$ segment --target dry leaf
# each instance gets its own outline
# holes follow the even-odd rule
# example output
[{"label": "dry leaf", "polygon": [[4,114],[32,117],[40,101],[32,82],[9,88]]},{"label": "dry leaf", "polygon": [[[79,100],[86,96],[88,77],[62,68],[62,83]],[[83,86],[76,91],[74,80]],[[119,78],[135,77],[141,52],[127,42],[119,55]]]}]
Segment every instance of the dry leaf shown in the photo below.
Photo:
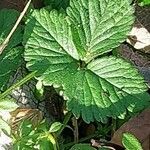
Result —
[{"label": "dry leaf", "polygon": [[132,45],[135,49],[144,49],[142,50],[146,53],[150,53],[150,34],[146,28],[142,25],[140,23],[136,23],[134,27],[132,29],[128,36],[127,42]]},{"label": "dry leaf", "polygon": [[11,120],[10,118],[11,126],[12,130],[15,131],[17,130],[21,122],[26,119],[26,120],[30,120],[31,121],[33,125],[37,125],[42,119],[43,117],[42,112],[37,109],[23,109],[19,108],[17,109],[9,114],[11,114]]},{"label": "dry leaf", "polygon": [[150,150],[150,108],[147,109],[142,112],[142,113],[137,116],[138,117],[133,118],[124,124],[121,128],[117,130],[112,138],[111,142],[119,145],[122,145],[121,141],[122,137],[122,134],[125,132],[129,132],[136,136],[140,141],[141,142],[144,149],[145,150]]}]

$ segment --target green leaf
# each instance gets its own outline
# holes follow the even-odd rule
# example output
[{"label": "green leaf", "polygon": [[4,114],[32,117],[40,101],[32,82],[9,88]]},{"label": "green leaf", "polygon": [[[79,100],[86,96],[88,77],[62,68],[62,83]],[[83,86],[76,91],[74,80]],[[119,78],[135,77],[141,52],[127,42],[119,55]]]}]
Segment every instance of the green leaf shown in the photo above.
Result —
[{"label": "green leaf", "polygon": [[42,100],[42,98],[44,94],[44,87],[42,81],[39,80],[36,85],[35,93],[35,97],[36,96],[38,100]]},{"label": "green leaf", "polygon": [[144,89],[147,89],[146,85],[143,84],[143,80],[142,76],[139,76],[137,69],[133,69],[132,65],[124,60],[123,59],[112,56],[113,57],[104,57],[100,59],[97,59],[93,61],[90,63],[89,64],[87,68],[97,75],[99,77],[103,79],[107,82],[109,83],[120,90],[130,94],[135,94],[143,92]]},{"label": "green leaf", "polygon": [[125,146],[126,150],[143,150],[143,149],[140,143],[136,138],[135,136],[129,133],[125,133],[124,132],[122,141],[124,148]]},{"label": "green leaf", "polygon": [[69,0],[56,0],[58,1],[54,0],[44,0],[44,4],[46,5],[50,5],[53,9],[57,9],[58,10],[62,8],[66,9],[65,8],[69,5]]},{"label": "green leaf", "polygon": [[23,142],[21,138],[21,141],[19,141],[15,143],[13,143],[13,150],[30,150],[34,148],[32,144],[30,143],[31,141],[31,139],[24,139],[26,140],[22,139],[24,140]]},{"label": "green leaf", "polygon": [[[35,57],[38,56],[39,53],[38,52],[45,52],[45,56],[51,56],[51,57],[55,56],[54,59],[57,55],[58,59],[60,57],[66,57],[63,59],[67,60],[66,59],[70,62],[70,58],[69,60],[68,56],[69,55],[78,60],[80,58],[79,57],[74,44],[72,41],[71,33],[69,25],[67,22],[67,18],[66,18],[65,14],[58,14],[58,12],[54,10],[50,12],[44,9],[41,9],[39,13],[39,11],[33,11],[35,12],[31,15],[35,16],[36,20],[36,23],[33,19],[32,22],[33,23],[28,24],[27,28],[29,29],[25,30],[26,34],[25,38],[24,36],[24,41],[28,40],[28,44],[27,47],[31,47],[35,45],[35,46],[40,44],[36,39],[28,39],[29,37],[27,36],[32,36],[36,38],[39,38],[41,43],[41,47],[43,49],[38,49],[38,46],[37,48],[37,55],[35,55]],[[32,32],[34,26],[35,26],[38,28],[34,28],[34,32],[30,35],[30,32]],[[40,32],[43,33],[45,33],[45,36],[41,35]],[[48,53],[49,51],[50,49],[52,53],[50,54]],[[38,27],[39,25],[40,27],[39,29]],[[45,20],[46,18],[47,20],[47,21]],[[43,16],[45,17],[40,17]]]},{"label": "green leaf", "polygon": [[22,47],[19,47],[10,49],[9,48],[10,51],[7,50],[9,49],[4,50],[5,51],[1,54],[3,55],[0,55],[0,68],[2,68],[0,74],[0,90],[6,83],[7,85],[7,83],[10,78],[10,77],[14,72],[20,65],[22,61],[22,57],[23,49]]},{"label": "green leaf", "polygon": [[92,147],[88,144],[77,144],[73,146],[70,150],[96,150],[96,149]]},{"label": "green leaf", "polygon": [[31,121],[27,120],[23,120],[20,125],[19,128],[20,137],[24,138],[23,137],[29,136],[29,134],[33,131],[33,127]]},{"label": "green leaf", "polygon": [[150,0],[139,0],[139,5],[141,6],[150,5]]},{"label": "green leaf", "polygon": [[[0,21],[1,19],[0,26],[0,43],[2,43],[6,37],[7,37],[10,32],[16,21],[19,16],[19,12],[15,10],[11,9],[3,9],[1,10],[0,11]],[[21,26],[19,26],[16,31],[11,38],[8,44],[7,49],[12,48],[19,44],[22,41]]]},{"label": "green leaf", "polygon": [[105,57],[100,59],[95,60],[88,65],[86,71],[81,70],[76,73],[73,82],[68,85],[65,93],[69,97],[68,104],[68,108],[76,115],[77,119],[81,114],[83,119],[87,122],[94,121],[94,118],[99,121],[106,121],[106,116],[123,118],[126,113],[126,109],[132,112],[136,109],[139,109],[139,104],[143,109],[142,104],[148,104],[149,95],[143,93],[147,88],[145,84],[143,84],[144,80],[138,73],[138,71],[132,67],[132,65],[126,62],[120,58],[112,57]]},{"label": "green leaf", "polygon": [[0,99],[0,111],[6,111],[10,112],[15,110],[15,109],[19,107],[16,103],[14,99],[10,98],[6,98],[4,99]]},{"label": "green leaf", "polygon": [[48,137],[44,137],[42,138],[38,141],[39,149],[42,150],[55,150],[53,147],[52,143],[49,141],[50,140],[46,138]]},{"label": "green leaf", "polygon": [[54,122],[51,126],[49,130],[50,133],[59,131],[63,125],[62,123],[58,122]]},{"label": "green leaf", "polygon": [[16,134],[15,137],[15,143],[13,143],[13,148],[17,150],[19,149],[22,150],[34,149],[47,150],[53,150],[53,146],[48,136],[49,134],[47,129],[46,128],[47,124],[43,121],[38,126],[34,127],[30,121],[26,120],[25,120],[20,124],[19,128],[19,132],[18,130],[19,135]]},{"label": "green leaf", "polygon": [[11,132],[11,129],[7,122],[5,120],[4,121],[0,115],[0,135],[2,131],[3,133],[3,131],[7,133],[8,134],[12,133]]},{"label": "green leaf", "polygon": [[80,55],[82,55],[82,60],[87,61],[91,60],[97,56],[110,51],[117,46],[126,39],[126,36],[130,30],[132,25],[134,21],[133,13],[133,9],[130,5],[129,0],[92,0],[94,1],[88,0],[71,0],[70,2],[70,6],[67,11],[69,18],[71,22],[71,27],[73,39],[76,44],[76,47]]},{"label": "green leaf", "polygon": [[[111,48],[115,47],[126,38],[127,31],[129,31],[130,27],[134,20],[132,14],[133,12],[132,8],[127,0],[103,1],[95,0],[91,2],[87,0],[71,0],[71,6],[68,10],[69,17],[54,11],[50,12],[44,9],[34,11],[28,20],[26,25],[24,37],[25,53],[25,59],[28,63],[27,66],[30,71],[37,71],[36,78],[41,81],[42,81],[43,85],[52,85],[56,88],[61,87],[63,90],[63,95],[67,102],[67,108],[72,111],[77,118],[81,116],[88,123],[95,120],[105,122],[109,116],[115,118],[117,117],[124,118],[127,109],[132,112],[143,109],[143,107],[149,104],[149,95],[144,91],[147,91],[147,87],[143,78],[131,64],[122,59],[113,56],[109,57],[102,57],[97,59],[92,59],[97,55],[108,52]],[[94,39],[101,44],[92,47],[90,51],[87,45],[87,40],[93,43]],[[75,23],[78,19],[83,21],[80,25]],[[111,20],[117,20],[116,24],[111,22]],[[86,56],[87,62],[82,61]],[[109,7],[105,6],[106,2]],[[74,11],[74,14],[69,14]],[[104,38],[108,39],[103,41]],[[107,14],[104,14],[106,10]],[[82,8],[86,8],[86,10]],[[99,7],[104,6],[106,7]]]},{"label": "green leaf", "polygon": [[[5,48],[3,52],[0,56],[0,69],[1,67],[0,76],[0,89],[6,84],[13,72],[14,71],[17,69],[20,64],[22,60],[22,58],[23,48],[19,47],[15,47],[20,43],[21,43],[22,39],[22,31],[21,26],[19,26],[11,38],[9,42],[7,47]],[[0,10],[0,46],[2,43],[8,35],[15,23],[15,22],[19,15],[19,12],[18,12],[14,10],[2,9],[4,10]]]}]

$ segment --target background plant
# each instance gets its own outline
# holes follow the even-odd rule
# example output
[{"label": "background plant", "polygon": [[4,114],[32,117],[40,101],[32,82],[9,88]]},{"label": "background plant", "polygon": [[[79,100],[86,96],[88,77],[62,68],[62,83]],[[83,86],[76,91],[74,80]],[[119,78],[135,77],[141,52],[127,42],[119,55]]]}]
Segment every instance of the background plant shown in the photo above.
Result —
[{"label": "background plant", "polygon": [[[124,119],[127,110],[131,112],[137,112],[149,105],[149,97],[144,79],[132,65],[121,58],[112,55],[111,51],[126,39],[127,35],[131,28],[134,21],[133,8],[128,0],[103,1],[95,0],[94,2],[89,0],[71,0],[70,5],[67,10],[60,13],[54,10],[51,11],[51,8],[61,9],[61,5],[64,9],[68,6],[68,1],[57,1],[57,3],[53,2],[45,1],[45,5],[50,3],[51,7],[47,7],[40,10],[33,10],[27,15],[24,36],[22,32],[25,26],[19,25],[16,31],[12,36],[8,44],[3,52],[0,56],[0,66],[4,68],[0,74],[0,88],[3,93],[0,96],[1,102],[0,107],[7,109],[6,104],[10,104],[13,110],[13,106],[17,107],[14,102],[6,97],[13,89],[25,83],[30,79],[34,77],[40,82],[41,87],[46,86],[54,86],[59,94],[63,96],[66,101],[66,105],[67,111],[71,111],[76,118],[82,117],[85,122],[88,123],[95,121],[100,121],[105,123],[108,121],[108,117]],[[39,131],[40,127],[33,128],[31,123],[23,121],[19,129],[21,135],[15,137],[14,148],[18,149],[21,145],[21,149],[29,149],[37,147],[37,149],[59,149],[57,142],[57,136],[51,132],[53,126],[44,127]],[[18,68],[20,63],[22,63],[23,56],[27,62],[27,67],[29,70],[34,72],[22,80],[5,91],[8,81],[14,70]],[[0,20],[6,19],[7,24],[3,23],[1,33],[1,43],[6,38],[19,14],[17,11],[11,10],[2,10],[0,13]],[[56,131],[60,134],[70,119],[71,115],[69,117],[65,117],[64,124],[58,123],[54,123],[54,131]],[[84,144],[81,144],[82,148],[95,149],[88,145]],[[10,16],[11,12],[14,17],[13,20]],[[37,138],[39,139],[37,143],[33,144]],[[25,53],[23,54],[23,48],[25,48]],[[22,43],[22,35],[23,37],[23,46]],[[76,148],[76,144],[72,149]]]}]

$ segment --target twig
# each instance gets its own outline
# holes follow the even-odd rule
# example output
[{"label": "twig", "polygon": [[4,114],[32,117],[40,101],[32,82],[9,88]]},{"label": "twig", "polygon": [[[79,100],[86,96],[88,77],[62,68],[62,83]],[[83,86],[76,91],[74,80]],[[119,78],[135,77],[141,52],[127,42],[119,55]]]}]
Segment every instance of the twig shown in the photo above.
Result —
[{"label": "twig", "polygon": [[20,14],[20,15],[12,29],[2,44],[1,44],[0,49],[0,53],[1,55],[3,51],[6,47],[7,46],[10,39],[17,28],[19,24],[26,12],[29,6],[30,6],[31,0],[29,0],[26,5],[24,9]]},{"label": "twig", "polygon": [[112,118],[112,125],[111,134],[111,138],[113,136],[116,130],[117,126],[117,120]]},{"label": "twig", "polygon": [[105,148],[111,150],[116,150],[114,147],[110,146],[102,145],[104,144],[99,141],[92,139],[91,140],[92,147],[99,148]]}]

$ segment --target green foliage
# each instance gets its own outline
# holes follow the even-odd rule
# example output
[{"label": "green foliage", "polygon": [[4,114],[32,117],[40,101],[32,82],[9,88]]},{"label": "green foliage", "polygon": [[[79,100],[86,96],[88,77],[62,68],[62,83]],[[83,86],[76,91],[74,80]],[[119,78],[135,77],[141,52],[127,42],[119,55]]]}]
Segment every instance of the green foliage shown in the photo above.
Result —
[{"label": "green foliage", "polygon": [[53,136],[49,133],[48,132],[48,127],[45,121],[42,122],[38,125],[35,127],[33,127],[33,125],[30,121],[24,120],[19,127],[18,131],[19,135],[15,135],[14,137],[13,150],[28,150],[32,149],[37,150],[56,150],[55,147],[56,147],[53,142],[54,142],[54,140]]},{"label": "green foliage", "polygon": [[17,105],[15,100],[11,98],[3,98],[5,99],[0,99],[0,111],[6,111],[10,112],[14,110],[19,106]]},{"label": "green foliage", "polygon": [[[13,72],[14,71],[17,69],[20,64],[22,60],[22,58],[23,48],[18,46],[22,41],[22,31],[21,26],[19,26],[16,31],[11,38],[8,44],[8,45],[0,56],[0,68],[2,68],[0,72],[0,91],[5,84],[6,84]],[[4,10],[0,10],[0,46],[4,40],[7,36],[14,25],[15,22],[19,15],[19,12],[18,12],[14,10],[2,9]]]},{"label": "green foliage", "polygon": [[124,148],[125,146],[126,150],[143,150],[143,149],[140,143],[136,138],[135,136],[129,133],[125,133],[124,132],[122,141]]},{"label": "green foliage", "polygon": [[139,0],[139,5],[141,6],[150,5],[150,0]]},{"label": "green foliage", "polygon": [[24,120],[21,124],[19,130],[19,136],[23,138],[24,137],[28,136],[32,131],[33,130],[32,125],[30,122],[31,121]]},{"label": "green foliage", "polygon": [[36,96],[38,100],[41,100],[44,94],[44,88],[43,83],[39,80],[36,85],[35,93],[35,97]]},{"label": "green foliage", "polygon": [[59,122],[54,122],[51,126],[49,130],[50,133],[56,132],[60,130],[62,128],[63,124]]},{"label": "green foliage", "polygon": [[[123,145],[126,149],[127,150],[143,150],[141,145],[137,139],[136,138],[136,137],[129,133],[124,133],[123,136],[122,141]],[[96,149],[92,147],[88,144],[76,144],[69,150],[96,150]],[[108,148],[106,147],[108,146],[102,146],[97,150],[108,150],[113,149],[108,147]]]},{"label": "green foliage", "polygon": [[[0,112],[3,112],[3,114],[7,115],[6,113],[7,111],[7,113],[12,111],[16,109],[18,106],[15,102],[14,99],[8,98],[4,98],[6,99],[0,99]],[[7,121],[2,118],[4,117],[0,115],[0,135],[2,131],[3,131],[10,135],[11,131],[10,127]]]},{"label": "green foliage", "polygon": [[106,121],[108,116],[124,118],[127,109],[132,112],[142,109],[148,103],[149,95],[144,92],[147,90],[144,80],[133,66],[124,60],[115,56],[105,57],[103,55],[104,53],[108,53],[126,39],[126,36],[130,30],[133,23],[134,22],[133,9],[128,0],[112,0],[114,1],[96,0],[92,1],[88,0],[71,0],[70,6],[67,10],[67,15],[53,11],[50,12],[45,9],[35,10],[29,18],[26,25],[24,37],[25,53],[25,58],[27,62],[27,68],[31,71],[37,71],[36,78],[44,83],[44,85],[52,85],[55,87],[62,87],[64,99],[67,99],[67,108],[72,111],[77,118],[81,116],[88,123],[95,120],[99,121]]},{"label": "green foliage", "polygon": [[88,144],[77,144],[73,146],[70,150],[96,150],[96,149],[92,147]]},{"label": "green foliage", "polygon": [[3,119],[2,118],[0,115],[0,136],[2,132],[3,132],[10,135],[11,131],[11,129],[8,123]]},{"label": "green foliage", "polygon": [[69,6],[69,0],[44,0],[44,4],[46,5],[50,5],[53,9],[57,9],[58,10],[62,8],[64,9],[67,8],[68,4]]},{"label": "green foliage", "polygon": [[[76,144],[69,150],[96,150],[96,148],[93,147],[89,144]],[[107,148],[104,146],[105,147],[101,146],[102,147],[98,148],[98,150],[110,150],[113,148]]]},{"label": "green foliage", "polygon": [[[5,92],[0,95],[0,111],[10,111],[14,110],[18,107],[13,100],[6,97],[13,89],[25,83],[35,75],[38,80],[36,95],[40,99],[44,93],[44,86],[52,85],[60,91],[67,103],[67,109],[73,113],[78,119],[81,115],[83,120],[88,123],[95,120],[104,122],[107,121],[107,117],[120,118],[124,118],[126,111],[135,112],[141,110],[149,104],[149,95],[147,92],[147,87],[143,78],[132,65],[121,58],[113,56],[110,52],[126,39],[128,33],[134,21],[134,10],[130,3],[130,0],[70,0],[70,4],[65,13],[60,13],[55,10],[51,11],[46,8],[39,10],[34,10],[28,17],[26,24],[23,43],[25,47],[25,59],[29,70],[34,72],[15,84]],[[50,127],[43,121],[39,125],[38,118],[36,123],[32,123],[28,120],[24,120],[19,126],[18,131],[13,133],[14,139],[13,150],[28,150],[32,149],[39,150],[58,150],[57,138],[65,127],[71,116],[69,111],[68,119],[64,119],[64,124],[55,121]],[[13,73],[19,66],[22,61],[22,57],[23,49],[21,45],[22,39],[22,28],[20,25],[11,38],[6,48],[0,56],[0,90],[4,90],[5,86]],[[16,10],[0,10],[0,45],[4,40],[12,28],[19,14]],[[133,135],[125,133],[122,140],[124,147],[128,150],[137,149],[142,150],[141,145]],[[50,8],[55,8],[59,10],[68,6],[69,0],[45,0],[45,4],[50,6]],[[0,132],[11,134],[11,129],[7,122],[0,116]],[[96,150],[88,144],[76,144],[69,150]],[[108,134],[110,128],[104,128],[100,135]],[[142,0],[141,5],[149,4],[149,0]],[[103,147],[99,149],[107,149]]]}]

